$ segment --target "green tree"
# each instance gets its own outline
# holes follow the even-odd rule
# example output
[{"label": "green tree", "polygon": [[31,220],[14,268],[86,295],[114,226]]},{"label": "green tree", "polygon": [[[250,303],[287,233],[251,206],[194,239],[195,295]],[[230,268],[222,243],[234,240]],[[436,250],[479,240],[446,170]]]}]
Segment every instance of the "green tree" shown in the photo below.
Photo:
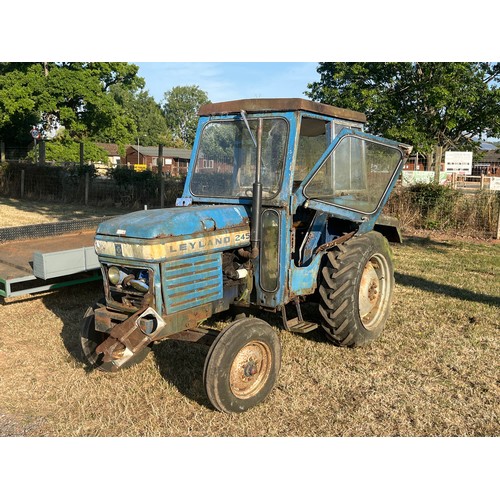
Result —
[{"label": "green tree", "polygon": [[82,62],[61,63],[0,63],[0,137],[6,141],[16,140],[24,142],[32,125],[40,125],[46,132],[50,132],[55,126],[63,126],[70,137],[76,140],[82,140],[88,137],[105,136],[110,140],[118,142],[133,130],[134,123],[124,112],[111,93],[112,86],[119,85],[132,91],[144,87],[144,80],[137,76],[138,67],[127,63],[118,62],[106,63]]},{"label": "green tree", "polygon": [[[76,141],[67,136],[67,134],[61,134],[57,139],[46,142],[46,154],[45,158],[47,162],[53,161],[58,162],[68,162],[79,163],[80,159],[80,141]],[[84,163],[90,163],[101,162],[105,164],[108,162],[108,155],[106,151],[95,144],[93,140],[86,139],[82,141],[84,145]],[[31,151],[27,157],[33,160],[35,157],[35,152]]]},{"label": "green tree", "polygon": [[331,63],[325,62],[319,64],[317,71],[320,75],[320,82],[309,83],[306,95],[314,100],[367,113],[368,131],[413,145],[414,149],[431,157],[434,150],[441,152],[451,149],[476,149],[479,145],[477,139],[486,133],[490,136],[497,136],[500,132],[500,64],[476,62],[445,62]]},{"label": "green tree", "polygon": [[163,108],[167,122],[168,127],[173,131],[174,137],[181,139],[186,147],[190,147],[193,145],[196,132],[197,122],[197,114],[199,109],[202,105],[210,102],[207,93],[195,85],[189,86],[177,86],[164,93],[165,102]]},{"label": "green tree", "polygon": [[[126,142],[134,144],[139,137],[142,145],[158,145],[159,143],[166,144],[172,142],[172,133],[168,128],[165,117],[160,106],[148,92],[143,90],[133,92],[128,88],[122,85],[114,85],[111,90],[112,95],[123,111],[133,124],[126,137]],[[103,135],[99,135],[99,139],[105,142],[110,140]]]}]

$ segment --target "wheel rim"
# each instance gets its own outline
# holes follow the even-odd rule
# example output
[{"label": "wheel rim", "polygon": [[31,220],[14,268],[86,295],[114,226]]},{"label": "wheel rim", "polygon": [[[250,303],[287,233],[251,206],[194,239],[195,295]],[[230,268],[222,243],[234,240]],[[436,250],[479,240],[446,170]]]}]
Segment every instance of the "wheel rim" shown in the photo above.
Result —
[{"label": "wheel rim", "polygon": [[272,356],[270,348],[264,343],[259,341],[252,341],[245,345],[237,354],[231,366],[230,373],[230,389],[235,396],[241,399],[247,399],[257,394],[265,384],[271,371],[271,364]]},{"label": "wheel rim", "polygon": [[377,254],[372,256],[365,266],[361,278],[359,290],[359,314],[364,327],[368,329],[374,328],[380,320],[384,318],[389,296],[388,265],[386,259],[381,255]]}]

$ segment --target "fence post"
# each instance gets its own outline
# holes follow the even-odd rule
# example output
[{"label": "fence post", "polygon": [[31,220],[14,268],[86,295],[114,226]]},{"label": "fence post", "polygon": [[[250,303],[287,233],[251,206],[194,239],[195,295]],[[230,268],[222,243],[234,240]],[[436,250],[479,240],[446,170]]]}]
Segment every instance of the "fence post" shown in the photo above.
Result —
[{"label": "fence post", "polygon": [[85,175],[85,205],[88,205],[89,192],[89,188],[90,180],[89,172],[86,172]]},{"label": "fence post", "polygon": [[160,173],[160,208],[164,208],[165,196],[165,178],[163,175],[163,173]]},{"label": "fence post", "polygon": [[82,142],[80,142],[80,150],[79,154],[80,158],[79,159],[79,163],[80,167],[83,167],[84,163],[84,143]]},{"label": "fence post", "polygon": [[500,205],[499,203],[498,210],[497,223],[496,238],[497,240],[500,239]]},{"label": "fence post", "polygon": [[0,141],[0,162],[5,162],[5,143],[2,141]]},{"label": "fence post", "polygon": [[485,173],[481,172],[480,179],[480,190],[482,191],[484,188],[484,174]]},{"label": "fence post", "polygon": [[157,166],[160,183],[160,208],[164,208],[164,203],[165,187],[163,173],[163,144],[160,143],[158,147],[158,151]]},{"label": "fence post", "polygon": [[25,169],[21,169],[21,192],[20,197],[22,198],[24,197],[25,183]]},{"label": "fence post", "polygon": [[40,165],[44,165],[46,161],[46,144],[44,140],[40,140],[39,143],[39,163]]}]

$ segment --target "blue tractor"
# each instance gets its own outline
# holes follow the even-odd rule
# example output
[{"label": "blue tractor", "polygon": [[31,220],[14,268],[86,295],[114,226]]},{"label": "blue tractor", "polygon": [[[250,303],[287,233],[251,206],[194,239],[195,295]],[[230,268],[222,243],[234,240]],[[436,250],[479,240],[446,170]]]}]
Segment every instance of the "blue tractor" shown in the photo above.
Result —
[{"label": "blue tractor", "polygon": [[[207,104],[200,108],[197,132],[183,194],[172,208],[139,211],[100,223],[95,236],[95,249],[101,265],[105,297],[87,310],[82,324],[81,343],[86,360],[92,367],[110,372],[142,362],[154,343],[168,338],[209,344],[203,375],[207,397],[216,409],[229,413],[245,411],[262,401],[271,392],[278,378],[281,360],[281,347],[276,327],[258,317],[261,310],[281,314],[284,329],[305,334],[319,327],[336,346],[357,347],[378,338],[388,318],[394,285],[393,268],[388,241],[399,241],[398,222],[380,215],[411,150],[409,146],[364,133],[365,114],[302,99],[285,99],[251,99]],[[225,311],[233,312],[233,320],[220,332],[202,325],[205,320]],[[307,300],[316,312],[305,320],[301,308]]]}]

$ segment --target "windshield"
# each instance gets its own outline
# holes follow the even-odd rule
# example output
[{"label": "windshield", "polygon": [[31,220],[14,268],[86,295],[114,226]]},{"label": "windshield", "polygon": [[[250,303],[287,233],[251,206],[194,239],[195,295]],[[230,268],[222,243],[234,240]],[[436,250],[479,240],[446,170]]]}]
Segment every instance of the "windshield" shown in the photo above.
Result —
[{"label": "windshield", "polygon": [[[243,120],[226,120],[224,121],[211,121],[203,129],[190,186],[193,195],[208,197],[252,197],[252,190],[255,177],[257,150]],[[263,198],[268,199],[272,198],[278,193],[284,165],[288,131],[287,123],[284,119],[276,118],[263,119],[262,140],[262,158],[261,175]],[[257,136],[258,119],[249,119],[248,123],[253,134]]]}]

